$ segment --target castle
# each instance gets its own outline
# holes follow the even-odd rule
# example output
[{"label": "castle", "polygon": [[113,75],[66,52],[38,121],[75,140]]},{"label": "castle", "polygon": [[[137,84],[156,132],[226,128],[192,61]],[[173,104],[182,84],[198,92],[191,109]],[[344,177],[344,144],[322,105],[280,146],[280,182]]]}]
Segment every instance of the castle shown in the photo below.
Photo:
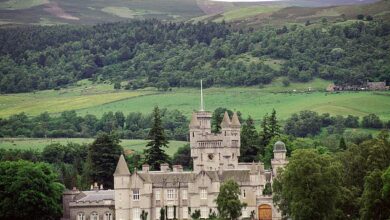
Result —
[{"label": "castle", "polygon": [[[225,181],[231,179],[238,183],[241,191],[240,200],[248,205],[242,211],[242,219],[251,218],[262,220],[272,220],[281,219],[281,215],[272,202],[272,196],[262,194],[267,183],[272,183],[273,178],[277,175],[276,170],[280,167],[284,167],[287,163],[285,146],[283,142],[277,142],[274,146],[274,157],[271,170],[265,170],[263,163],[239,163],[240,151],[240,131],[241,125],[236,112],[231,119],[225,111],[221,126],[221,132],[216,134],[211,132],[211,113],[204,110],[202,93],[201,98],[201,107],[199,111],[193,113],[189,127],[189,131],[191,154],[193,161],[193,171],[184,171],[181,165],[174,165],[172,171],[168,164],[162,164],[159,171],[151,171],[148,165],[143,165],[141,170],[130,173],[123,155],[119,159],[114,175],[114,190],[95,190],[95,196],[91,191],[81,192],[68,192],[65,203],[69,205],[64,212],[64,219],[90,220],[141,220],[141,213],[148,212],[147,220],[160,220],[161,209],[165,210],[168,219],[191,219],[191,213],[200,210],[200,218],[207,219],[212,212],[217,213],[217,206],[215,202],[221,185]],[[101,192],[108,192],[109,196],[104,197]]]}]

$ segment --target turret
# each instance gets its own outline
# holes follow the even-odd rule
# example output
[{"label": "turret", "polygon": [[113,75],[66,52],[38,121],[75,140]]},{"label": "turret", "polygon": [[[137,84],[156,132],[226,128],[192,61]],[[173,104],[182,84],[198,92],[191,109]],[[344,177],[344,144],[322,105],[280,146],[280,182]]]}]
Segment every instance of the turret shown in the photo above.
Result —
[{"label": "turret", "polygon": [[230,136],[231,129],[230,125],[231,127],[231,122],[229,117],[227,111],[225,111],[224,116],[220,125],[222,134],[224,136]]},{"label": "turret", "polygon": [[115,201],[115,207],[116,219],[128,219],[130,215],[130,172],[129,170],[126,162],[123,155],[121,155],[117,164],[116,171],[115,169],[114,176]]},{"label": "turret", "polygon": [[274,159],[271,160],[272,172],[274,177],[278,176],[277,175],[277,170],[280,168],[284,168],[285,166],[288,162],[286,159],[286,153],[287,151],[285,145],[282,141],[277,141],[274,145],[273,154],[274,152]]}]

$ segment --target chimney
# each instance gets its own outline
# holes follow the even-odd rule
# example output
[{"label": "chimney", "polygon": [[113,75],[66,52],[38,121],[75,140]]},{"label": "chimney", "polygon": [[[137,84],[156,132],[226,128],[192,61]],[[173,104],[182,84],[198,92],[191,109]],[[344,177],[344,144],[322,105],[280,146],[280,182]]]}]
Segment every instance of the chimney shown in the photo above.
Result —
[{"label": "chimney", "polygon": [[160,166],[160,170],[163,172],[169,172],[169,164],[165,163],[162,163]]},{"label": "chimney", "polygon": [[173,168],[173,172],[183,172],[183,169],[182,165],[174,165]]},{"label": "chimney", "polygon": [[103,184],[100,184],[100,190],[103,190],[104,189]]},{"label": "chimney", "polygon": [[149,172],[150,166],[147,164],[143,164],[142,167],[142,171],[145,173]]}]

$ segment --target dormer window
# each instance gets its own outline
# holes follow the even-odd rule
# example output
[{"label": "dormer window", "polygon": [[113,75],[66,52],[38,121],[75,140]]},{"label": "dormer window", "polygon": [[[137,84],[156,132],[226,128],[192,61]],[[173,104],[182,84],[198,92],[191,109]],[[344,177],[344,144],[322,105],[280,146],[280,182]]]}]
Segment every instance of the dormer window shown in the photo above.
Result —
[{"label": "dormer window", "polygon": [[98,220],[99,218],[98,214],[95,212],[93,212],[90,217],[91,220]]},{"label": "dormer window", "polygon": [[78,213],[77,218],[77,220],[86,220],[84,213]]},{"label": "dormer window", "polygon": [[108,212],[106,212],[104,216],[105,217],[104,220],[112,220],[112,213]]}]

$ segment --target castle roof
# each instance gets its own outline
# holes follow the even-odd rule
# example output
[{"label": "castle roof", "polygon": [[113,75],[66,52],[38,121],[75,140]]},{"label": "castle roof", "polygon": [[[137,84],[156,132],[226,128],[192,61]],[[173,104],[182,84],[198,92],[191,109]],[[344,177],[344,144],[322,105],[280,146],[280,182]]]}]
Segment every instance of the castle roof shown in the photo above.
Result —
[{"label": "castle roof", "polygon": [[229,117],[227,111],[225,111],[224,116],[220,125],[222,129],[223,128],[226,128],[230,126],[231,122]]},{"label": "castle roof", "polygon": [[110,200],[114,200],[114,190],[100,190],[96,191],[83,191],[75,198],[77,202],[95,201]]},{"label": "castle roof", "polygon": [[232,121],[231,125],[234,126],[241,126],[241,125],[236,112],[234,112],[232,119]]},{"label": "castle roof", "polygon": [[222,181],[225,181],[231,179],[237,182],[250,182],[250,170],[226,170],[224,171],[223,172],[221,178]]},{"label": "castle roof", "polygon": [[277,141],[274,145],[273,151],[275,152],[276,151],[282,152],[286,152],[286,148],[284,142],[280,141]]},{"label": "castle roof", "polygon": [[118,163],[117,164],[116,171],[115,169],[114,175],[130,175],[130,171],[129,170],[126,162],[124,158],[123,154],[122,154],[119,159]]}]

